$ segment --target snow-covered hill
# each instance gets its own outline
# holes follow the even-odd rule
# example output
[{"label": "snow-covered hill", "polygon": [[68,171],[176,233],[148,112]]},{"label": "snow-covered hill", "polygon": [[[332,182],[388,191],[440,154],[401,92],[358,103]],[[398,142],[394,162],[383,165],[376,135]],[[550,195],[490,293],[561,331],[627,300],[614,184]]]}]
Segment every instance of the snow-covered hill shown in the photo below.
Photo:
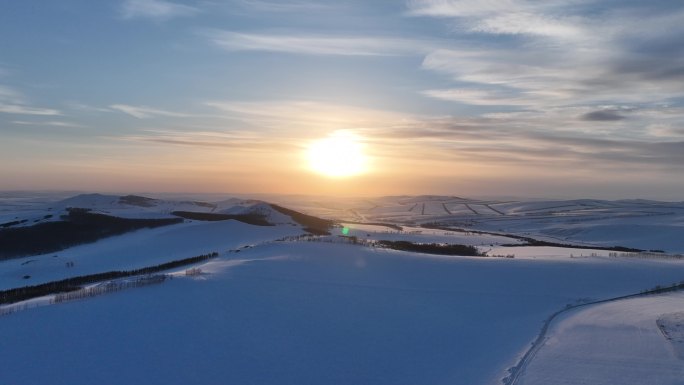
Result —
[{"label": "snow-covered hill", "polygon": [[[526,246],[528,238],[580,245],[628,246],[673,251],[682,250],[684,204],[646,201],[596,201],[592,200],[511,202],[435,196],[382,198],[370,200],[285,200],[276,205],[257,200],[231,199],[214,202],[89,194],[56,201],[0,206],[0,231],[57,222],[72,212],[138,220],[175,218],[176,223],[122,233],[50,253],[0,261],[0,290],[18,289],[74,277],[150,267],[217,251],[209,260],[163,271],[158,283],[67,302],[48,290],[38,298],[0,305],[0,330],[7,331],[0,340],[0,384],[80,384],[101,383],[226,384],[451,384],[498,385],[525,354],[550,315],[570,305],[630,294],[658,286],[684,282],[684,259],[660,253],[643,254],[584,248]],[[630,382],[650,383],[655,369],[669,385],[684,366],[681,345],[674,345],[649,321],[659,322],[673,335],[680,336],[681,295],[676,293],[665,301],[656,296],[572,313],[550,326],[550,337],[517,378],[517,384],[561,383],[573,373],[583,373],[582,382],[615,383],[612,375],[630,361]],[[426,254],[378,248],[378,241],[473,245],[484,255],[477,257]],[[312,236],[304,228],[331,223],[305,214],[344,220],[326,236]],[[133,280],[99,281],[73,294],[96,288],[136,286]],[[256,225],[238,219],[256,215],[268,224]],[[593,366],[594,348],[601,357],[601,368]],[[657,352],[641,361],[641,352]],[[621,354],[627,345],[633,348],[629,355]],[[618,341],[596,347],[602,341]]]},{"label": "snow-covered hill", "polygon": [[389,197],[373,199],[332,199],[328,198],[308,199],[283,198],[283,204],[323,217],[355,222],[381,222],[414,226],[428,224],[437,224],[447,227],[498,232],[529,236],[546,241],[608,247],[621,246],[646,250],[659,250],[676,253],[684,253],[684,202],[662,202],[646,200],[628,200],[612,201],[585,199],[571,200],[497,201],[445,196],[421,196],[417,197]]}]

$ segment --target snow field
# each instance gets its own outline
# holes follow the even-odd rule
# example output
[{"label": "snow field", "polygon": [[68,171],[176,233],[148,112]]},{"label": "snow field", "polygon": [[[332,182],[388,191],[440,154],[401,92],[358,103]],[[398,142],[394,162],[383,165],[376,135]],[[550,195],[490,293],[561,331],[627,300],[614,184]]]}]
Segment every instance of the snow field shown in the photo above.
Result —
[{"label": "snow field", "polygon": [[519,385],[580,384],[607,385],[611,384],[638,385],[648,384],[669,385],[684,385],[684,362],[678,343],[667,339],[659,328],[657,322],[675,309],[684,309],[684,293],[680,292],[617,301],[588,307],[569,312],[551,326],[546,341],[520,378]]},{"label": "snow field", "polygon": [[[684,202],[662,202],[639,200],[607,201],[586,199],[561,201],[540,200],[532,201],[485,201],[433,196],[397,198],[393,197],[373,199],[377,207],[371,208],[359,206],[355,209],[357,216],[369,222],[392,222],[400,224],[419,224],[437,222],[479,230],[505,232],[558,242],[603,246],[621,246],[649,250],[661,250],[672,253],[684,253]],[[315,207],[306,207],[308,214],[319,215]],[[326,212],[327,217],[335,217],[334,213]],[[349,218],[347,214],[342,214],[337,218]],[[293,201],[291,207],[298,208],[297,203]],[[335,202],[345,200],[338,197]]]},{"label": "snow field", "polygon": [[0,371],[0,383],[21,385],[41,383],[60,384],[102,383],[227,384],[453,384],[486,385],[498,383],[530,343],[549,314],[582,298],[611,297],[678,280],[684,273],[684,266],[639,260],[529,260],[485,258],[439,257],[338,244],[275,242],[228,254],[199,268],[206,273],[196,277],[179,276],[162,284],[20,312],[0,318],[0,329],[9,331],[0,342],[0,359],[7,370]]},{"label": "snow field", "polygon": [[[16,287],[39,284],[75,276],[91,274],[115,270],[131,270],[204,254],[215,251],[222,252],[242,246],[304,233],[300,226],[254,226],[232,220],[214,222],[188,221],[179,224],[150,229],[144,229],[100,240],[96,242],[77,246],[61,251],[43,255],[0,261],[0,290]],[[74,267],[67,267],[67,262],[72,262]],[[28,275],[30,279],[23,279]]]},{"label": "snow field", "polygon": [[[475,246],[485,246],[507,244],[517,244],[522,242],[518,239],[494,235],[442,230],[407,226],[403,226],[401,231],[386,226],[374,225],[362,225],[350,223],[343,223],[341,224],[349,229],[348,236],[355,236],[361,239],[398,241],[399,240],[410,241],[416,243],[440,243],[461,244]],[[340,229],[334,229],[333,234],[339,234]]]}]

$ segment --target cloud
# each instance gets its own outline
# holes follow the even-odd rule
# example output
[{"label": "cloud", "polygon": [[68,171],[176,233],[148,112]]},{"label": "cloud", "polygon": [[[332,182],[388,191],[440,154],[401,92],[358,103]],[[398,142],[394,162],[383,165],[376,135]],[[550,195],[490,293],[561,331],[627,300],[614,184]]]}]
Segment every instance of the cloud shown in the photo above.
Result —
[{"label": "cloud", "polygon": [[514,0],[492,0],[488,1],[474,0],[408,0],[407,5],[409,10],[409,14],[417,16],[446,17],[465,17],[480,16],[497,12],[503,13],[528,8],[528,3]]},{"label": "cloud", "polygon": [[530,100],[516,95],[515,93],[505,92],[498,90],[486,90],[461,88],[459,89],[446,89],[426,90],[421,92],[422,95],[438,99],[463,103],[473,105],[502,106],[508,105],[511,106],[527,106],[533,104]]},{"label": "cloud", "polygon": [[528,35],[535,35],[569,39],[570,38],[578,39],[585,37],[585,30],[579,25],[578,20],[568,20],[558,17],[519,12],[502,14],[493,17],[485,18],[471,28],[471,31],[495,34]]},{"label": "cloud", "polygon": [[684,138],[684,125],[680,122],[678,126],[675,126],[668,124],[655,123],[648,126],[647,129],[650,134],[655,137],[661,138],[670,137],[680,137]]},{"label": "cloud", "polygon": [[599,110],[586,113],[581,116],[581,119],[587,121],[618,121],[626,119],[626,117],[620,114],[614,110]]},{"label": "cloud", "polygon": [[199,9],[191,6],[163,0],[126,0],[122,5],[121,11],[122,15],[125,19],[144,18],[148,18],[158,20],[166,20],[178,17],[191,16],[199,12]]},{"label": "cloud", "polygon": [[277,136],[257,132],[235,131],[228,132],[222,131],[209,131],[189,130],[187,127],[182,131],[167,129],[162,130],[156,129],[148,129],[137,135],[130,135],[118,137],[115,139],[134,142],[154,143],[164,145],[173,145],[193,147],[214,148],[228,148],[239,151],[251,151],[272,152],[274,148],[281,150],[295,150],[300,147],[298,139],[287,136]]},{"label": "cloud", "polygon": [[[668,145],[665,137],[653,135],[643,129],[644,119],[651,115],[667,116],[674,126],[684,118],[684,110],[677,108],[635,108],[628,106],[601,106],[599,110],[621,115],[629,114],[629,118],[606,125],[596,126],[596,122],[577,118],[598,111],[594,106],[551,108],[544,111],[533,110],[482,117],[426,116],[360,107],[300,100],[295,101],[245,102],[218,101],[206,103],[245,127],[259,127],[254,132],[277,141],[284,131],[291,138],[309,138],[342,128],[351,129],[367,143],[371,156],[381,159],[389,170],[398,165],[423,169],[440,170],[434,162],[444,162],[453,165],[492,168],[504,170],[513,167],[553,170],[560,174],[575,170],[610,169],[619,174],[627,170],[683,169],[684,153],[680,154],[681,144]],[[459,100],[470,98],[481,104],[491,96],[485,89],[480,92],[455,93]],[[167,143],[189,144],[194,140],[204,143],[215,143],[198,137],[176,138],[163,137]]]},{"label": "cloud", "polygon": [[370,127],[381,127],[387,124],[394,124],[408,118],[407,115],[397,112],[347,105],[304,100],[275,100],[271,101],[250,102],[230,101],[210,101],[205,104],[222,112],[226,117],[239,120],[262,130],[272,129],[277,130],[289,129],[293,132],[317,132],[342,128],[351,129],[358,129]]},{"label": "cloud", "polygon": [[62,115],[61,111],[54,109],[37,107],[29,105],[29,104],[25,96],[20,92],[12,88],[6,86],[0,85],[0,113],[4,113],[22,115],[36,115],[49,116]]},{"label": "cloud", "polygon": [[[684,79],[684,42],[680,37],[684,32],[684,10],[673,3],[659,3],[656,7],[629,3],[619,7],[604,7],[592,0],[534,2],[520,0],[464,1],[452,0],[412,0],[407,3],[410,15],[442,18],[452,23],[453,32],[460,37],[449,46],[431,51],[424,59],[422,68],[451,76],[458,89],[486,90],[504,88],[506,98],[488,97],[498,103],[539,108],[600,104],[644,103],[650,105],[684,97],[684,91],[679,85]],[[477,95],[432,90],[421,94],[427,96],[479,105],[487,103]],[[501,35],[515,35],[515,38],[502,38]]]},{"label": "cloud", "polygon": [[60,111],[53,109],[32,107],[28,106],[22,105],[5,104],[0,102],[0,112],[4,113],[24,115],[35,115],[50,116],[61,115]]},{"label": "cloud", "polygon": [[6,86],[0,85],[0,102],[9,102],[19,104],[24,103],[24,98],[22,94],[15,90],[11,88]]},{"label": "cloud", "polygon": [[306,12],[328,10],[333,9],[337,6],[333,4],[324,4],[320,2],[300,0],[278,1],[254,0],[237,0],[234,2],[238,5],[251,10],[265,12],[274,12],[278,13],[285,12]]},{"label": "cloud", "polygon": [[[579,73],[578,68],[550,62],[561,59],[566,53],[559,53],[559,58],[547,59],[548,53],[540,52],[532,54],[528,51],[521,51],[497,48],[483,49],[464,48],[460,50],[451,50],[443,49],[433,51],[424,58],[422,68],[449,75],[456,81],[467,84],[466,89],[505,89],[511,105],[545,105],[562,103],[576,99],[577,95],[584,92],[588,87],[580,85],[574,81],[576,77],[591,75],[591,72]],[[426,96],[436,97],[440,94],[430,93]],[[441,93],[442,99],[447,99],[445,93]],[[519,97],[520,101],[513,101]]]},{"label": "cloud", "polygon": [[68,127],[76,128],[84,126],[74,123],[70,122],[58,121],[17,121],[12,121],[13,124],[23,125],[40,126]]},{"label": "cloud", "polygon": [[430,43],[398,38],[352,36],[318,35],[290,34],[282,33],[277,34],[261,33],[243,33],[215,30],[208,33],[210,41],[222,48],[229,51],[260,51],[312,55],[363,56],[381,56],[414,55],[424,53],[429,49]]},{"label": "cloud", "polygon": [[157,109],[145,106],[134,106],[122,104],[116,104],[114,105],[110,105],[109,108],[128,114],[139,119],[143,119],[150,118],[158,116],[175,117],[190,117],[191,115],[183,113],[176,112]]},{"label": "cloud", "polygon": [[112,110],[108,108],[93,106],[78,102],[74,101],[68,101],[64,103],[67,107],[73,110],[88,112],[111,112]]}]

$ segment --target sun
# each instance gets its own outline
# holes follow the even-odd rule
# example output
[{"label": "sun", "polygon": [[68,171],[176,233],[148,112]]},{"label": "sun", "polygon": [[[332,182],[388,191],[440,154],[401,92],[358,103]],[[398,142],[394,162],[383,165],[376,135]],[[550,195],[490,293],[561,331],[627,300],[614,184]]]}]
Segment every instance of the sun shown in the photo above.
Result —
[{"label": "sun", "polygon": [[338,131],[326,137],[312,142],[308,147],[307,155],[310,169],[315,172],[328,177],[335,178],[341,178],[353,176],[367,172],[367,158],[363,152],[363,146],[355,135],[345,131]]}]

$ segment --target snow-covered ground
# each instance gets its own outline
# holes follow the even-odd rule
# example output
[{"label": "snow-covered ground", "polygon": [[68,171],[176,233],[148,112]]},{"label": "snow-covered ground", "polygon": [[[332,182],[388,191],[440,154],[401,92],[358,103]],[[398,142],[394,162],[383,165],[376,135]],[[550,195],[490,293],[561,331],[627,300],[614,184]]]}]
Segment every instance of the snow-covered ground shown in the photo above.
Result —
[{"label": "snow-covered ground", "polygon": [[[28,285],[34,285],[70,277],[116,270],[130,270],[182,259],[212,252],[223,252],[242,246],[304,233],[300,226],[255,226],[232,220],[212,222],[190,221],[183,223],[151,229],[143,229],[117,236],[106,238],[93,243],[85,244],[49,254],[0,261],[0,290]],[[31,278],[24,279],[25,275]]]},{"label": "snow-covered ground", "polygon": [[[405,225],[438,224],[454,227],[530,236],[547,241],[607,247],[619,246],[650,250],[661,250],[672,253],[684,253],[684,202],[664,202],[644,200],[629,200],[611,201],[586,199],[576,200],[496,201],[444,196],[428,196],[410,197],[398,197],[367,198],[274,197],[276,203],[314,215],[342,221],[363,222],[382,222]],[[0,224],[26,219],[22,226],[58,219],[67,207],[93,208],[96,212],[131,218],[154,218],[169,217],[172,211],[189,211],[213,213],[234,213],[259,203],[255,201],[233,198],[216,201],[201,201],[190,199],[165,200],[161,199],[145,200],[135,196],[123,197],[108,195],[87,194],[59,201],[47,202],[45,196],[23,199],[18,196],[0,198]]]},{"label": "snow-covered ground", "polygon": [[[403,226],[402,230],[380,225],[369,225],[349,223],[343,223],[341,224],[349,230],[347,235],[359,237],[359,239],[380,240],[388,240],[392,241],[403,240],[419,243],[442,243],[461,244],[475,246],[487,246],[492,247],[496,245],[518,244],[522,242],[518,239],[502,236],[469,232],[450,231],[433,229],[410,226]],[[340,229],[336,229],[332,233],[340,235]]]},{"label": "snow-covered ground", "polygon": [[438,223],[444,226],[516,234],[554,242],[606,247],[619,246],[649,250],[661,250],[672,253],[684,253],[684,202],[663,202],[644,200],[627,200],[611,201],[586,199],[576,200],[495,201],[443,196],[421,196],[417,197],[389,197],[374,199],[370,203],[364,199],[321,198],[316,200],[308,200],[293,198],[283,198],[281,203],[304,210],[314,215],[350,221],[384,222],[409,225]]},{"label": "snow-covered ground", "polygon": [[[679,252],[684,251],[684,203],[591,200],[516,202],[433,196],[345,200],[283,198],[281,204],[311,214],[355,222],[364,221],[376,224],[342,223],[356,238],[474,245],[489,256],[516,256],[512,258],[437,256],[345,244],[338,226],[330,237],[274,241],[304,233],[301,227],[260,201],[228,199],[205,202],[189,199],[165,200],[90,194],[51,202],[42,197],[23,201],[17,196],[0,205],[0,224],[26,219],[13,227],[59,219],[68,207],[80,207],[111,215],[132,218],[170,218],[173,211],[238,214],[260,212],[276,226],[255,226],[232,220],[213,222],[191,221],[123,234],[49,254],[0,261],[0,290],[87,274],[144,267],[216,251],[222,253],[187,277],[182,267],[166,282],[53,305],[47,296],[9,307],[39,306],[0,317],[0,363],[0,384],[162,383],[167,384],[449,384],[498,385],[528,349],[549,316],[569,305],[625,295],[684,281],[684,259],[609,254],[606,250],[524,246],[508,233],[567,243],[612,246],[616,245]],[[545,344],[526,366],[518,384],[683,384],[684,352],[684,294],[676,293],[590,306],[567,312],[553,321]],[[422,223],[490,232],[457,231],[420,227]]]},{"label": "snow-covered ground", "polygon": [[[615,384],[628,385],[656,384],[661,385],[684,385],[684,358],[681,353],[683,344],[681,331],[684,319],[681,315],[684,308],[684,292],[623,300],[579,309],[570,312],[552,326],[546,341],[520,378],[519,385],[576,384],[611,385]],[[661,319],[663,327],[673,335],[669,340],[657,324]]]},{"label": "snow-covered ground", "polygon": [[548,315],[569,303],[635,292],[665,282],[677,282],[684,274],[684,265],[643,260],[573,259],[545,260],[448,257],[437,257],[349,245],[312,242],[275,242],[225,255],[203,267],[204,274],[193,278],[180,275],[166,283],[16,313],[0,318],[1,330],[12,330],[1,339],[0,359],[7,370],[0,371],[0,383],[17,384],[141,383],[262,384],[496,384],[506,375],[505,369],[515,364]]}]

